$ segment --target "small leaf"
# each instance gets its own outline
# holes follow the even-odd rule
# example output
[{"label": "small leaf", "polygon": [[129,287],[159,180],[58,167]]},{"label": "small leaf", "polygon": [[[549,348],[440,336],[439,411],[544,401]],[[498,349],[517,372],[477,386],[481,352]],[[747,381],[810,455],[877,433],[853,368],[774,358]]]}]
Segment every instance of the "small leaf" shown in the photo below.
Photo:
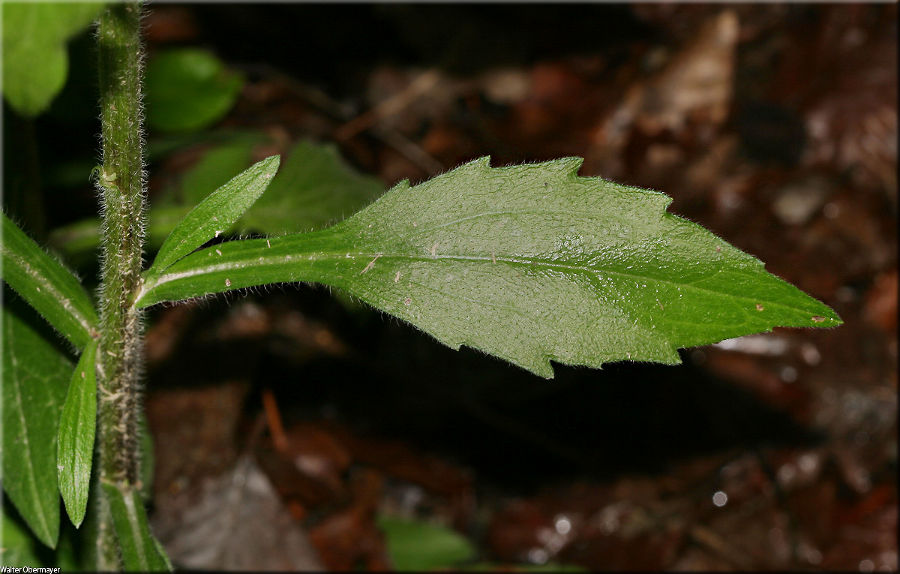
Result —
[{"label": "small leaf", "polygon": [[148,115],[148,122],[152,128],[167,131],[185,131],[202,129],[218,121],[231,109],[239,94],[244,82],[240,74],[228,70],[222,62],[212,54],[203,50],[190,48],[169,50],[158,53],[148,63],[146,74],[146,100]]},{"label": "small leaf", "polygon": [[171,566],[161,547],[152,535],[140,495],[136,489],[107,483],[103,483],[102,488],[107,499],[115,533],[121,552],[124,570],[129,571],[171,571]]},{"label": "small leaf", "polygon": [[236,137],[224,144],[213,147],[207,151],[199,161],[183,174],[180,184],[180,204],[189,207],[195,206],[217,189],[225,184],[232,178],[247,169],[252,164],[251,157],[254,149],[260,142],[260,138],[249,134],[244,137]]},{"label": "small leaf", "polygon": [[385,535],[387,549],[395,571],[421,571],[452,568],[461,562],[471,559],[475,554],[475,549],[467,539],[451,529],[431,524],[389,517],[379,517],[378,526]]},{"label": "small leaf", "polygon": [[91,339],[91,333],[96,327],[98,319],[90,298],[75,276],[54,258],[44,251],[12,222],[6,215],[2,213],[2,244],[0,248],[2,255],[2,278],[44,317],[55,328],[78,348],[83,348]]},{"label": "small leaf", "polygon": [[366,205],[383,193],[385,187],[375,178],[359,174],[343,160],[335,146],[318,144],[302,140],[294,148],[265,194],[238,222],[238,229],[242,232],[252,231],[274,235],[307,231],[313,228],[320,228],[334,221],[345,218]]},{"label": "small leaf", "polygon": [[93,340],[85,348],[72,376],[60,419],[57,461],[59,488],[68,514],[72,522],[76,527],[80,526],[85,516],[91,480],[91,472],[95,435],[97,410],[95,364],[97,343]]},{"label": "small leaf", "polygon": [[51,548],[56,546],[60,524],[59,497],[56,476],[57,432],[61,408],[65,397],[65,386],[72,369],[71,363],[13,308],[4,307],[2,317],[2,364],[3,368],[2,389],[2,457],[3,488],[9,498],[40,541]]},{"label": "small leaf", "polygon": [[[319,228],[354,212],[379,196],[385,190],[377,178],[359,174],[341,158],[334,146],[302,141],[295,146],[264,193],[231,229],[241,233],[254,232],[275,235]],[[161,198],[149,210],[146,247],[151,250],[159,248],[178,222],[200,201],[221,185],[248,166],[253,149],[263,138],[263,133],[239,133],[219,146],[211,148],[196,165],[183,175],[180,186]],[[54,230],[50,235],[49,244],[69,258],[81,260],[85,254],[99,248],[99,219],[93,218],[76,222]]]},{"label": "small leaf", "polygon": [[840,319],[831,309],[766,271],[762,263],[699,226],[664,211],[671,201],[665,194],[575,175],[582,160],[575,158],[493,169],[484,157],[412,188],[403,181],[365,210],[326,230],[277,238],[228,242],[190,255],[146,282],[137,300],[139,306],[276,282],[316,281],[346,290],[369,304],[413,324],[454,349],[466,345],[495,355],[543,377],[553,377],[551,362],[599,367],[604,363],[623,360],[679,363],[676,348],[706,344],[745,334],[768,331],[774,326],[821,327],[840,325]]},{"label": "small leaf", "polygon": [[149,274],[159,273],[209,240],[227,231],[232,225],[256,200],[266,189],[278,168],[280,160],[278,156],[272,156],[257,163],[235,177],[211,194],[183,218],[162,245]]},{"label": "small leaf", "polygon": [[3,78],[3,94],[11,106],[19,113],[26,116],[36,116],[45,110],[64,86],[68,70],[68,56],[66,50],[66,41],[87,28],[99,13],[103,3],[74,3],[4,2],[2,6]]}]

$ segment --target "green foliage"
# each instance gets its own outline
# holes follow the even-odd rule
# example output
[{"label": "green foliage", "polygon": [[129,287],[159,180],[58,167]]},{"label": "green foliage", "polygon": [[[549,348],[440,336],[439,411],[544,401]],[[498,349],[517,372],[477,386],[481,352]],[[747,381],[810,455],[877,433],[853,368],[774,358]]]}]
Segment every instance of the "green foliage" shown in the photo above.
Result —
[{"label": "green foliage", "polygon": [[[342,159],[333,145],[301,141],[292,150],[264,194],[232,229],[241,233],[254,232],[276,235],[319,228],[368,204],[385,190],[376,178],[359,174]],[[180,220],[200,201],[247,167],[254,147],[261,141],[262,135],[250,133],[240,135],[210,149],[196,165],[185,173],[179,186],[169,191],[149,210],[146,247],[158,249]],[[74,223],[56,230],[50,236],[50,245],[69,257],[78,258],[98,248],[100,239],[99,220],[93,218]]]},{"label": "green foliage", "polygon": [[379,517],[378,526],[385,535],[387,550],[396,571],[421,571],[451,568],[475,557],[475,549],[467,539],[449,528],[421,522],[388,517]]},{"label": "green foliage", "polygon": [[2,315],[3,421],[2,452],[3,489],[18,511],[41,542],[55,548],[59,532],[60,516],[56,461],[58,423],[66,392],[65,382],[72,371],[71,363],[15,310],[6,306]]},{"label": "green foliage", "polygon": [[226,142],[209,149],[197,163],[183,175],[177,199],[171,197],[170,205],[178,205],[190,208],[198,204],[210,194],[248,167],[251,163],[251,157],[254,147],[260,143],[262,137],[249,134],[244,137],[236,137]]},{"label": "green foliage", "polygon": [[7,508],[0,507],[0,520],[2,520],[2,549],[0,549],[0,565],[10,567],[20,567],[25,564],[37,566],[44,566],[43,562],[39,556],[39,546],[36,540],[29,533],[28,529],[14,519]]},{"label": "green foliage", "polygon": [[826,306],[765,271],[763,264],[698,226],[664,211],[671,200],[663,194],[576,175],[581,159],[566,159],[537,164],[492,169],[485,157],[419,185],[398,184],[374,204],[349,219],[323,231],[276,238],[231,242],[198,251],[172,265],[163,275],[147,276],[136,304],[142,306],[275,282],[315,281],[342,288],[375,307],[410,322],[454,349],[467,344],[545,377],[552,377],[551,359],[561,363],[597,367],[606,362],[625,360],[679,363],[676,348],[710,343],[779,326],[814,327],[839,325],[841,320]]},{"label": "green foliage", "polygon": [[148,272],[149,276],[159,273],[209,240],[227,231],[232,225],[257,199],[266,189],[278,168],[280,161],[279,156],[272,156],[258,163],[236,176],[205,199],[191,211],[184,218],[173,230],[163,244],[152,266]]},{"label": "green foliage", "polygon": [[20,568],[24,565],[31,567],[60,568],[63,573],[82,569],[79,563],[73,535],[75,531],[72,527],[65,527],[61,530],[58,543],[55,549],[51,549],[41,544],[31,533],[28,527],[16,513],[5,499],[0,507],[0,515],[2,539],[2,547],[0,547],[0,565],[10,567]]},{"label": "green foliage", "polygon": [[19,113],[26,116],[35,116],[47,109],[54,98],[63,88],[68,72],[68,57],[65,43],[72,37],[86,29],[96,17],[102,7],[103,3],[77,3],[3,2],[2,6],[3,18],[3,93],[9,104]]},{"label": "green foliage", "polygon": [[2,214],[2,243],[0,247],[2,278],[26,300],[52,325],[73,344],[80,348],[84,347],[91,338],[91,332],[95,330],[98,320],[93,304],[76,277],[58,261],[45,252],[4,214]]},{"label": "green foliage", "polygon": [[[833,310],[765,271],[763,264],[695,224],[665,212],[671,200],[664,194],[576,175],[582,160],[574,158],[492,169],[486,157],[413,187],[405,180],[347,220],[324,227],[369,203],[383,188],[376,179],[356,173],[330,145],[299,142],[277,175],[280,158],[274,155],[247,168],[263,135],[240,134],[213,148],[149,214],[149,245],[160,246],[154,264],[141,275],[145,187],[141,142],[139,4],[109,4],[98,31],[104,160],[98,181],[105,212],[102,298],[104,329],[98,329],[98,312],[76,277],[2,214],[2,278],[77,349],[84,349],[77,367],[17,309],[6,307],[2,317],[2,488],[20,516],[4,513],[4,565],[43,564],[50,555],[66,568],[75,563],[68,524],[60,535],[60,493],[75,528],[87,521],[99,566],[143,571],[172,569],[150,529],[141,497],[148,493],[152,463],[139,468],[137,452],[120,449],[123,443],[152,455],[150,439],[137,442],[139,398],[140,308],[270,283],[314,281],[333,286],[415,326],[452,348],[468,345],[545,377],[553,376],[552,362],[595,367],[617,360],[679,362],[677,349],[784,326],[829,327],[842,323]],[[97,14],[101,4],[8,4],[3,4],[4,92],[12,108],[32,117],[45,109],[66,80],[66,40],[86,27]],[[146,98],[151,126],[193,141],[190,133],[220,120],[234,104],[244,80],[206,51],[181,49],[160,53],[148,65]],[[475,556],[470,542],[450,529],[384,517],[379,521],[397,570],[458,567]],[[53,235],[76,255],[100,245],[99,220],[78,223]],[[268,238],[225,242],[203,249],[203,244],[232,230],[270,234]],[[90,485],[101,483],[99,511],[88,511]],[[40,546],[24,532],[23,521],[39,541],[58,552]],[[96,436],[100,465],[92,466]],[[467,565],[473,570],[491,568],[488,563]]]},{"label": "green foliage", "polygon": [[128,571],[171,571],[172,567],[157,541],[152,535],[140,495],[137,490],[104,483],[102,486],[107,498],[117,541],[119,545],[124,569]]},{"label": "green foliage", "polygon": [[91,481],[91,472],[96,426],[97,402],[96,392],[97,388],[95,369],[97,343],[93,339],[86,347],[72,375],[59,423],[57,464],[59,489],[70,519],[76,527],[80,526],[86,514],[88,497]]},{"label": "green foliage", "polygon": [[204,50],[190,48],[167,50],[156,55],[149,61],[146,72],[146,101],[150,128],[166,131],[185,131],[198,130],[217,122],[230,110],[239,94],[244,82],[240,75],[227,69],[223,63],[212,54]]},{"label": "green foliage", "polygon": [[334,145],[301,141],[295,145],[285,163],[267,191],[237,225],[242,232],[254,231],[274,235],[307,231],[314,228],[320,228],[338,219],[343,219],[377,198],[385,189],[376,178],[359,174],[343,160]]}]

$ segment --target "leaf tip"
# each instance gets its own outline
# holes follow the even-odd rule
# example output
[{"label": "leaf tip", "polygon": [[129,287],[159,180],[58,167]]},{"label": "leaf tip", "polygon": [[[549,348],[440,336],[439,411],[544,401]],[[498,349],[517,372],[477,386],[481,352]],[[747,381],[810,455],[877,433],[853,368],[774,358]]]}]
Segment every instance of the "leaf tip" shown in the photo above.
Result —
[{"label": "leaf tip", "polygon": [[551,161],[566,175],[573,178],[578,177],[578,172],[584,163],[584,159],[580,157],[575,156],[571,157],[565,157]]},{"label": "leaf tip", "polygon": [[266,158],[262,161],[264,162],[266,169],[273,165],[276,170],[280,165],[281,157],[279,153]]}]

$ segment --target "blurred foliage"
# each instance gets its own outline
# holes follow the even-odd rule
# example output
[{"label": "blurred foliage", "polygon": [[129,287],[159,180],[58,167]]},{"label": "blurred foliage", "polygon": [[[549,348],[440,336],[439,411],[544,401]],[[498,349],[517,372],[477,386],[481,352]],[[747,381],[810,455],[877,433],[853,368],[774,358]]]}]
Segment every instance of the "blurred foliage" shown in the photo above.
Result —
[{"label": "blurred foliage", "polygon": [[[267,190],[251,209],[235,225],[234,230],[243,233],[253,232],[275,235],[318,228],[352,213],[378,197],[385,190],[378,179],[360,174],[342,159],[334,145],[300,141],[292,150]],[[209,149],[201,159],[155,201],[149,212],[147,249],[156,250],[179,221],[200,201],[250,165],[254,149],[267,138],[258,132],[239,132]],[[91,218],[56,229],[50,236],[50,245],[78,263],[84,260],[99,247],[99,219]]]},{"label": "blurred foliage", "polygon": [[233,106],[244,84],[244,78],[239,74],[230,70],[214,55],[204,50],[192,48],[188,49],[174,49],[161,52],[150,58],[146,71],[146,99],[148,123],[151,129],[174,132],[199,130],[208,127],[221,119]]},{"label": "blurred foliage", "polygon": [[253,231],[276,235],[307,231],[320,228],[351,215],[375,199],[384,192],[384,187],[378,179],[357,173],[343,158],[333,144],[318,144],[308,141],[300,141],[292,150],[266,192],[240,221],[237,228],[242,232]]},{"label": "blurred foliage", "polygon": [[475,556],[475,548],[468,539],[448,528],[426,523],[383,516],[378,518],[378,525],[386,537],[386,545],[395,570],[400,571],[420,571],[451,568]]},{"label": "blurred foliage", "polygon": [[23,3],[2,3],[3,19],[3,93],[9,104],[19,113],[26,116],[37,116],[47,109],[66,83],[69,65],[66,43],[69,39],[88,28],[103,7],[102,3]]}]

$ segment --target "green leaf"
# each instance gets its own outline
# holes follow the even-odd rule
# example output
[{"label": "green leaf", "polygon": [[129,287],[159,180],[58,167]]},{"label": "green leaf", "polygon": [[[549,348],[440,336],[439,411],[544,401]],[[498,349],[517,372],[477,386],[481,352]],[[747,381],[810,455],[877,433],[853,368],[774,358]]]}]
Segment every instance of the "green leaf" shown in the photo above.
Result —
[{"label": "green leaf", "polygon": [[58,438],[57,463],[59,488],[68,514],[72,522],[76,527],[80,526],[85,516],[91,480],[91,470],[95,436],[97,408],[95,364],[97,343],[93,340],[86,347],[73,373],[61,415]]},{"label": "green leaf", "polygon": [[[22,568],[23,564],[30,567],[61,568],[62,573],[82,569],[79,563],[79,554],[76,550],[75,529],[67,525],[62,525],[56,549],[47,548],[38,541],[6,499],[0,505],[0,519],[3,523],[0,527],[0,565],[9,567]],[[84,540],[82,544],[91,542]]]},{"label": "green leaf", "polygon": [[120,488],[113,484],[103,483],[102,487],[108,502],[116,537],[121,551],[123,566],[126,571],[170,571],[171,567],[167,558],[161,547],[152,535],[140,495],[137,489],[124,487]]},{"label": "green leaf", "polygon": [[20,568],[24,565],[35,567],[41,567],[46,566],[40,556],[40,549],[37,542],[28,530],[26,526],[15,520],[7,508],[0,507],[0,515],[2,515],[2,548],[0,548],[0,566]]},{"label": "green leaf", "polygon": [[68,71],[68,57],[65,43],[73,36],[87,28],[99,13],[103,3],[73,3],[3,2],[2,6],[3,24],[3,94],[11,106],[19,113],[26,116],[36,116],[48,108],[53,99],[63,89]]},{"label": "green leaf", "polygon": [[[378,179],[358,173],[342,159],[334,146],[302,141],[295,146],[264,193],[231,229],[241,233],[254,232],[275,235],[320,228],[353,212],[369,203],[385,190]],[[159,248],[178,222],[200,201],[229,179],[248,167],[253,148],[260,142],[262,134],[238,134],[228,141],[209,150],[199,162],[183,176],[180,186],[165,196],[150,208],[148,219],[146,247],[151,250]],[[70,259],[79,259],[99,247],[99,219],[93,218],[73,223],[53,231],[48,243]]]},{"label": "green leaf", "polygon": [[59,531],[59,497],[56,476],[57,432],[60,412],[66,393],[65,385],[73,366],[64,356],[15,310],[5,306],[2,319],[2,403],[2,457],[3,489],[39,540],[48,546],[55,548]]},{"label": "green leaf", "polygon": [[57,330],[78,348],[83,348],[91,339],[91,332],[95,330],[98,320],[90,298],[75,276],[59,262],[44,251],[12,222],[6,215],[2,213],[2,243],[0,249],[2,256],[2,278],[39,312]]},{"label": "green leaf", "polygon": [[235,177],[211,194],[184,217],[164,242],[148,274],[152,275],[161,272],[211,239],[228,230],[232,225],[257,199],[265,190],[277,171],[280,161],[279,156],[272,156],[257,163]]},{"label": "green leaf", "polygon": [[[48,242],[54,249],[65,255],[66,259],[81,264],[87,264],[97,258],[91,253],[98,249],[100,244],[100,221],[95,218],[82,220],[56,229],[49,235]],[[144,247],[149,250],[158,250],[167,237],[181,220],[190,212],[191,208],[180,206],[153,207],[149,212],[147,227],[147,240]]]},{"label": "green leaf", "polygon": [[766,271],[761,261],[736,249],[703,228],[664,211],[671,201],[665,194],[575,175],[582,160],[575,158],[492,169],[484,157],[412,188],[404,181],[360,213],[326,230],[277,238],[228,242],[191,254],[145,284],[137,299],[140,306],[275,282],[316,281],[346,290],[369,304],[413,324],[455,350],[464,344],[504,359],[543,377],[553,377],[551,362],[598,367],[607,362],[625,360],[679,363],[677,348],[711,343],[727,338],[769,330],[774,326],[815,327],[837,326],[842,322],[831,309]]},{"label": "green leaf", "polygon": [[222,62],[212,54],[204,50],[188,48],[167,50],[156,54],[148,63],[146,74],[146,99],[148,119],[151,128],[167,131],[185,131],[202,129],[220,120],[233,107],[245,80],[238,74],[228,70]]},{"label": "green leaf", "polygon": [[182,176],[180,187],[180,204],[189,207],[195,206],[217,189],[250,166],[252,153],[256,145],[260,143],[260,138],[249,136],[243,137],[237,137],[232,140],[209,149],[197,163]]},{"label": "green leaf", "polygon": [[378,525],[386,537],[387,550],[396,571],[423,571],[435,569],[446,569],[456,566],[461,562],[471,559],[475,554],[475,549],[467,539],[449,528],[426,523],[381,516],[378,520]]},{"label": "green leaf", "polygon": [[266,192],[240,220],[237,226],[242,233],[252,231],[275,235],[306,231],[315,228],[320,228],[336,220],[342,219],[366,205],[383,193],[385,187],[375,178],[359,174],[343,160],[335,146],[318,144],[302,140],[295,146],[278,174]]}]

